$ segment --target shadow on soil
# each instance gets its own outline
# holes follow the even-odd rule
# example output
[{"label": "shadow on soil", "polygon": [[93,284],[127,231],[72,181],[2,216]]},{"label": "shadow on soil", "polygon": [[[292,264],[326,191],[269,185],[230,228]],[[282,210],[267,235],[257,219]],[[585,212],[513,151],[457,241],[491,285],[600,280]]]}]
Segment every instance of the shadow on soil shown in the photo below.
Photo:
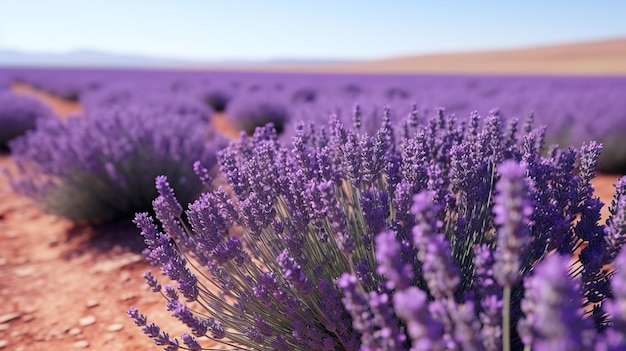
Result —
[{"label": "shadow on soil", "polygon": [[66,243],[73,243],[72,248],[66,251],[62,257],[65,259],[69,259],[91,252],[97,255],[109,256],[127,252],[140,253],[145,249],[144,238],[140,235],[140,231],[130,220],[113,223],[90,225],[77,224],[69,230],[65,239]]}]

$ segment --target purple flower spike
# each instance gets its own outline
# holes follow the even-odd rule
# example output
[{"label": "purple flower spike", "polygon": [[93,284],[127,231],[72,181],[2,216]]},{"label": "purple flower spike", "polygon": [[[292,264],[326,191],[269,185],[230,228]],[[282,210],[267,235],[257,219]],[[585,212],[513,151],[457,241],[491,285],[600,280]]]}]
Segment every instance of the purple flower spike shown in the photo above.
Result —
[{"label": "purple flower spike", "polygon": [[581,304],[583,300],[578,284],[568,275],[568,267],[572,261],[567,257],[554,254],[549,256],[535,267],[534,275],[525,281],[526,292],[521,306],[525,316],[517,325],[524,344],[532,344],[532,349],[541,351],[554,350],[588,350],[593,336],[590,319],[583,319]]},{"label": "purple flower spike", "polygon": [[296,290],[300,293],[306,295],[310,294],[314,288],[313,285],[307,277],[302,267],[290,256],[289,251],[286,249],[278,256],[277,261],[282,270],[285,277]]},{"label": "purple flower spike", "polygon": [[170,300],[170,303],[172,303],[172,307],[174,307],[172,311],[172,315],[178,319],[191,329],[193,335],[200,337],[205,335],[207,331],[208,327],[206,321],[196,316],[189,310],[187,306],[179,302],[174,300]]},{"label": "purple flower spike", "polygon": [[209,173],[208,169],[203,166],[200,161],[195,161],[193,165],[193,169],[195,173],[201,181],[204,186],[209,187],[211,186],[212,178],[210,174]]},{"label": "purple flower spike", "polygon": [[127,314],[130,318],[134,319],[136,325],[139,326],[145,326],[147,322],[147,319],[145,315],[139,313],[137,309],[131,306],[127,312]]},{"label": "purple flower spike", "polygon": [[190,351],[201,351],[202,349],[201,345],[198,342],[196,338],[186,332],[181,335],[181,339],[188,349]]},{"label": "purple flower spike", "polygon": [[336,283],[343,293],[344,297],[342,299],[343,305],[350,314],[352,318],[352,325],[354,329],[361,333],[362,342],[372,338],[374,333],[372,322],[373,317],[369,308],[368,299],[359,291],[356,277],[348,273],[344,273],[337,279]]},{"label": "purple flower spike", "polygon": [[156,188],[158,192],[164,199],[167,204],[174,215],[178,217],[181,215],[183,210],[175,195],[173,190],[167,180],[166,176],[161,175],[156,177],[155,184],[156,182]]},{"label": "purple flower spike", "polygon": [[626,241],[626,177],[621,177],[615,185],[616,192],[609,208],[611,214],[607,221],[606,225],[604,229],[608,248],[607,257],[610,260],[614,258],[621,249]]},{"label": "purple flower spike", "polygon": [[529,197],[531,189],[525,178],[526,166],[512,161],[506,161],[499,166],[498,170],[502,177],[496,185],[497,194],[494,198],[494,204],[493,211],[495,216],[494,221],[497,226],[497,248],[495,253],[494,276],[501,286],[511,286],[519,279],[520,260],[530,240],[528,227],[529,223],[529,218],[533,210],[532,204]]},{"label": "purple flower spike", "polygon": [[417,217],[416,224],[413,228],[413,242],[418,251],[417,254],[418,258],[422,264],[423,276],[427,283],[429,291],[435,298],[443,298],[454,294],[461,281],[458,267],[452,260],[452,255],[450,243],[440,231],[442,224],[435,216],[435,206],[434,193],[429,191],[424,191],[414,196],[414,202],[411,210]]},{"label": "purple flower spike", "polygon": [[161,290],[161,285],[156,279],[150,271],[147,271],[143,276],[145,279],[147,283],[152,289],[153,292],[160,292]]},{"label": "purple flower spike", "polygon": [[407,331],[412,343],[412,350],[419,351],[444,350],[444,345],[442,344],[443,326],[440,322],[432,318],[428,308],[427,294],[416,287],[410,287],[405,290],[396,292],[393,298],[394,311],[398,317],[407,323]]},{"label": "purple flower spike", "polygon": [[626,250],[622,249],[615,259],[614,264],[616,270],[611,279],[611,288],[613,293],[614,299],[604,303],[604,309],[611,319],[614,327],[607,331],[607,342],[612,348],[609,350],[621,350],[626,349]]},{"label": "purple flower spike", "polygon": [[387,288],[391,290],[395,289],[402,290],[411,285],[414,275],[411,265],[403,261],[401,253],[401,246],[396,237],[396,233],[392,231],[383,231],[375,237],[376,249],[376,259],[378,263],[377,273],[385,276],[389,279],[386,284]]},{"label": "purple flower spike", "polygon": [[160,327],[154,323],[150,323],[150,324],[145,326],[142,330],[143,333],[153,339],[158,338],[160,335]]}]

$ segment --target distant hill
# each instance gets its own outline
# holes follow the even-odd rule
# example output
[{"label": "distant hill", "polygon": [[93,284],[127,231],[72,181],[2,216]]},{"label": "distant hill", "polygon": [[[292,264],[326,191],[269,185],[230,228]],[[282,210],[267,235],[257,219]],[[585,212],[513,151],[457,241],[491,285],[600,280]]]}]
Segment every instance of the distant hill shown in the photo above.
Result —
[{"label": "distant hill", "polygon": [[282,58],[264,61],[242,60],[226,60],[206,61],[156,57],[137,55],[115,54],[91,50],[82,50],[64,53],[28,52],[13,50],[0,50],[0,66],[39,67],[108,67],[119,68],[123,67],[134,68],[140,67],[149,68],[177,68],[200,67],[217,68],[222,67],[269,66],[277,66],[337,64],[347,61],[329,60],[305,60]]},{"label": "distant hill", "polygon": [[143,66],[150,67],[183,65],[189,63],[183,60],[157,58],[137,55],[128,55],[112,54],[91,50],[83,50],[66,53],[25,52],[14,50],[0,50],[0,65],[5,66],[18,66],[85,67],[139,67]]},{"label": "distant hill", "polygon": [[295,71],[385,73],[451,73],[486,74],[537,74],[626,75],[626,38],[549,46],[533,47],[516,49],[424,55],[417,55],[343,64],[320,65],[307,67],[299,66],[283,66],[281,70]]}]

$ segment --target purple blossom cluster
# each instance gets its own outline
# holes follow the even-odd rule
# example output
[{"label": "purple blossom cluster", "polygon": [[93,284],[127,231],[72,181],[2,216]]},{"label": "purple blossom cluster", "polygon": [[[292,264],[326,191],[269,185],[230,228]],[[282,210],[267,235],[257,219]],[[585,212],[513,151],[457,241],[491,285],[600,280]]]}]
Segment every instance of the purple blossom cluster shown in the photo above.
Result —
[{"label": "purple blossom cluster", "polygon": [[[624,347],[621,262],[626,255],[621,249],[626,233],[626,177],[619,180],[607,224],[599,224],[601,203],[593,194],[592,181],[601,146],[592,142],[579,149],[547,146],[545,128],[535,128],[531,120],[506,119],[495,112],[483,118],[476,112],[464,120],[439,110],[429,119],[417,118],[411,107],[405,116],[394,116],[391,108],[381,108],[381,126],[373,133],[361,132],[357,124],[348,127],[338,115],[331,116],[326,124],[298,122],[291,143],[286,145],[271,126],[257,128],[252,136],[244,135],[219,153],[219,169],[229,186],[204,193],[184,210],[167,184],[169,177],[156,179],[159,192],[154,208],[161,230],[147,213],[137,214],[135,221],[146,241],[146,258],[176,285],[163,293],[173,316],[182,320],[192,331],[182,338],[194,346],[205,338],[228,343],[233,349],[260,350],[515,350],[523,349],[616,350]],[[128,313],[158,345],[179,344],[154,328],[145,330],[146,319],[132,309]],[[150,273],[146,278],[153,291],[160,291],[161,284]],[[201,310],[183,309],[186,302],[201,306]],[[362,117],[361,111],[353,111],[354,122]]]},{"label": "purple blossom cluster", "polygon": [[0,92],[0,151],[8,151],[8,145],[9,141],[23,135],[28,131],[36,128],[37,121],[41,119],[47,119],[55,117],[53,112],[45,105],[37,99],[11,92]]},{"label": "purple blossom cluster", "polygon": [[225,141],[213,132],[206,122],[209,116],[196,110],[172,109],[162,106],[128,105],[118,105],[105,108],[95,108],[89,111],[85,117],[72,117],[65,121],[53,118],[40,122],[35,130],[10,143],[12,155],[18,166],[19,172],[11,176],[12,187],[18,192],[34,198],[46,211],[80,222],[99,222],[131,217],[135,212],[149,209],[157,193],[154,187],[154,178],[159,175],[166,175],[183,203],[193,200],[203,187],[202,182],[194,175],[193,163],[198,160],[209,169],[216,164],[216,151],[225,145]]}]

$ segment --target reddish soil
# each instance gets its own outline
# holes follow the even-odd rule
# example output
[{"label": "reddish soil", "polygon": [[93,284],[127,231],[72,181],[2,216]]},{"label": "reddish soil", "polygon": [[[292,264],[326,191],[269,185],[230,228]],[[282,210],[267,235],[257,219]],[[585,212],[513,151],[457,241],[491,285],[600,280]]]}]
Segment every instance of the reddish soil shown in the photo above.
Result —
[{"label": "reddish soil", "polygon": [[[137,229],[127,223],[97,227],[76,225],[69,221],[40,211],[36,203],[11,192],[4,177],[0,177],[0,300],[0,350],[31,350],[62,351],[84,348],[99,350],[157,350],[162,348],[152,344],[126,315],[127,308],[134,306],[174,337],[178,337],[186,328],[169,316],[161,296],[150,292],[141,275],[150,268],[139,253],[143,245]],[[51,105],[59,115],[65,116],[81,111],[79,106],[56,99],[26,86],[17,86],[17,91],[38,96]],[[600,175],[595,182],[597,193],[606,203],[615,191],[612,186],[618,175]],[[225,135],[236,136],[232,129],[227,129],[225,115],[217,115],[218,127]],[[12,168],[13,164],[9,156],[0,156],[0,167]],[[152,268],[155,275],[160,276],[157,269]],[[221,347],[204,343],[205,347]]]}]

